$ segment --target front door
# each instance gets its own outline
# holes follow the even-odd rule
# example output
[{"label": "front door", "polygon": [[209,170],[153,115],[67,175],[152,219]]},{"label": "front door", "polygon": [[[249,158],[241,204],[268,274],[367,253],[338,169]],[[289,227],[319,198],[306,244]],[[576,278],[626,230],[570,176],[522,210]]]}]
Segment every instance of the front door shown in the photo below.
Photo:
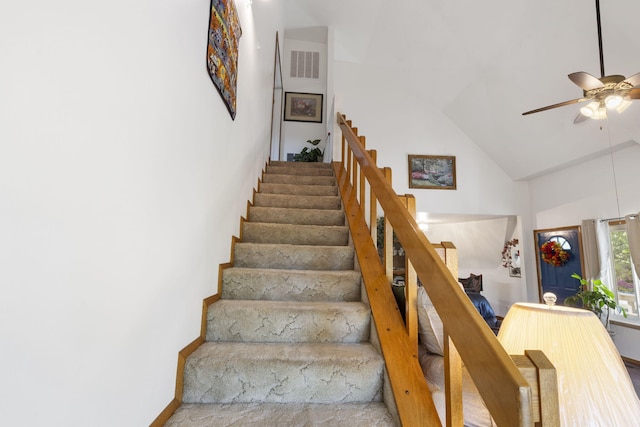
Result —
[{"label": "front door", "polygon": [[534,240],[536,247],[540,301],[542,302],[542,295],[547,292],[553,292],[557,297],[557,304],[562,304],[565,298],[578,292],[580,283],[570,276],[575,273],[583,277],[582,268],[581,232],[580,225],[560,228],[541,230],[534,230]]}]

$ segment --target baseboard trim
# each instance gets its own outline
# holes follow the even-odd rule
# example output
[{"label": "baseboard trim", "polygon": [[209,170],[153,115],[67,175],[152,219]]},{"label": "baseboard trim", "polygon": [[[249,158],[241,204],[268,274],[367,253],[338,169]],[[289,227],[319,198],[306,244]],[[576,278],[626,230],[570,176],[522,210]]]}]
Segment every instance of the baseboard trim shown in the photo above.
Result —
[{"label": "baseboard trim", "polygon": [[633,365],[640,368],[640,361],[630,358],[623,356],[621,356],[622,360],[627,364]]},{"label": "baseboard trim", "polygon": [[[203,299],[200,336],[185,347],[179,352],[178,357],[176,380],[175,397],[157,417],[150,425],[150,427],[162,427],[175,412],[182,403],[182,399],[184,388],[184,368],[187,358],[201,345],[206,341],[207,323],[207,315],[209,306],[221,299],[223,278],[223,270],[233,267],[234,259],[234,251],[236,242],[241,241],[242,235],[242,224],[247,221],[244,217],[240,217],[240,237],[232,236],[231,242],[230,263],[219,264],[218,275],[218,293]],[[253,204],[247,201],[247,219],[249,215],[249,207]],[[253,199],[255,200],[256,189],[253,189]],[[258,179],[258,186],[260,185],[261,179]],[[263,176],[265,171],[263,168]]]},{"label": "baseboard trim", "polygon": [[177,409],[180,406],[181,402],[174,398],[167,406],[150,425],[149,427],[160,427],[164,426],[164,425]]},{"label": "baseboard trim", "polygon": [[629,323],[621,321],[613,320],[612,319],[610,323],[617,326],[631,329],[640,330],[640,325],[636,324]]}]

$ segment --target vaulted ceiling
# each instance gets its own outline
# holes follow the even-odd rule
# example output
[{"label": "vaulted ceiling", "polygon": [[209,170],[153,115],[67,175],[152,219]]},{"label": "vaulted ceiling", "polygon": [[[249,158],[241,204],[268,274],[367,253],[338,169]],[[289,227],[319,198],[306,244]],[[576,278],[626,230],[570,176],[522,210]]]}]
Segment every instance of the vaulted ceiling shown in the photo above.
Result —
[{"label": "vaulted ceiling", "polygon": [[[356,62],[368,61],[384,52],[388,60],[401,61],[408,77],[417,80],[416,88],[483,150],[514,180],[526,180],[581,161],[608,154],[611,146],[615,150],[640,142],[640,101],[635,101],[623,114],[611,113],[607,121],[588,120],[578,124],[573,123],[580,105],[568,106],[523,117],[522,112],[582,96],[582,91],[566,77],[570,73],[582,70],[600,78],[596,23],[595,0],[498,0],[479,2],[456,0],[396,0],[392,2],[379,0],[286,0],[286,27],[327,26],[333,28],[335,45],[334,60]],[[628,77],[640,71],[640,25],[636,22],[640,12],[640,0],[601,0],[604,57],[606,74],[620,74]]]}]

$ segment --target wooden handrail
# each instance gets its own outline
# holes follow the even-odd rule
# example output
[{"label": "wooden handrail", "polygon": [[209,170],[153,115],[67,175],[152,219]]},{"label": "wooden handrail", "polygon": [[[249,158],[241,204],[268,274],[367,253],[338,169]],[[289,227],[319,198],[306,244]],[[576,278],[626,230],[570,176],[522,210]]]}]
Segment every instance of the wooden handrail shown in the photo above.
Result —
[{"label": "wooden handrail", "polygon": [[350,184],[351,174],[339,163],[333,163],[357,257],[361,266],[365,265],[361,272],[378,337],[383,353],[398,414],[403,426],[414,427],[430,427],[440,425],[439,418],[419,364],[417,351],[408,338],[403,320],[399,313],[390,285],[383,268],[357,198],[357,190]]},{"label": "wooden handrail", "polygon": [[[446,331],[462,359],[493,418],[499,426],[531,426],[535,423],[531,387],[511,358],[503,348],[451,274],[413,218],[396,194],[382,172],[361,144],[361,138],[342,114],[338,114],[338,123],[343,135],[342,162],[334,165],[341,189],[351,188],[350,203],[357,203],[357,191],[347,181],[352,181],[357,188],[356,168],[362,173],[385,214],[385,219],[390,222],[397,237],[442,320]],[[411,369],[415,369],[415,364],[409,363],[415,355],[408,335],[397,330],[396,320],[386,318],[389,307],[383,307],[386,296],[380,298],[369,294],[372,311],[378,332],[400,418],[405,426],[434,425],[422,422],[414,423],[403,415],[404,410],[421,411],[415,408],[407,410],[398,399],[402,381],[406,381],[404,375],[415,376]],[[396,336],[392,341],[381,323],[382,319],[392,323]],[[365,278],[367,290],[374,289],[378,294],[383,293],[379,288],[384,285],[377,277],[374,284],[369,284]],[[430,413],[434,404],[421,402],[426,408],[423,413]],[[394,363],[405,363],[404,369],[396,369]],[[373,255],[357,253],[359,258]],[[393,340],[398,348],[389,348]]]}]

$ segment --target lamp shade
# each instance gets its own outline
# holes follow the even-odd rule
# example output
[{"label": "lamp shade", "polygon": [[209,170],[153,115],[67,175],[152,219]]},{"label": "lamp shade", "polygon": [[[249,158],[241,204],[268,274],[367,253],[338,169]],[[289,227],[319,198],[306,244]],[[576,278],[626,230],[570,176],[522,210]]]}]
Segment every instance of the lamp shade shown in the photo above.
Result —
[{"label": "lamp shade", "polygon": [[597,317],[590,311],[560,306],[548,306],[540,304],[518,303],[511,307],[500,328],[498,339],[509,354],[523,354],[525,350],[542,350],[555,367],[557,376],[561,425],[566,427],[581,426],[627,426],[640,424],[640,403],[628,373],[620,356],[607,331]]}]

